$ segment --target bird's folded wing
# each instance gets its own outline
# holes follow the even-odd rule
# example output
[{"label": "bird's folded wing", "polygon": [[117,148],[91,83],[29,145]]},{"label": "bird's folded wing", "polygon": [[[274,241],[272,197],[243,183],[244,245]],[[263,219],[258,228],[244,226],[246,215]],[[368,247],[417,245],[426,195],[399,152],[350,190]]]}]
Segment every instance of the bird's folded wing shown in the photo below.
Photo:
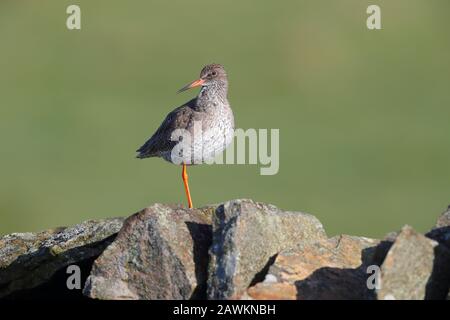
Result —
[{"label": "bird's folded wing", "polygon": [[159,156],[163,153],[171,151],[178,141],[172,141],[171,137],[173,132],[178,129],[186,129],[191,121],[195,111],[191,108],[191,101],[186,104],[170,112],[157,130],[150,139],[148,139],[146,143],[137,150],[138,154],[137,158],[143,158],[155,156]]}]

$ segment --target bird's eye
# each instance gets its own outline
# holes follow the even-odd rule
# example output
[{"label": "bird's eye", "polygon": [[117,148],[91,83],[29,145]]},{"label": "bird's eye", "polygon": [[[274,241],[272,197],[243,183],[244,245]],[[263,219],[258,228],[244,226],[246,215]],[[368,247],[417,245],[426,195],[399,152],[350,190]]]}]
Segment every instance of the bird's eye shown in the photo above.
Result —
[{"label": "bird's eye", "polygon": [[212,76],[216,76],[217,74],[217,72],[213,71],[212,74]]}]

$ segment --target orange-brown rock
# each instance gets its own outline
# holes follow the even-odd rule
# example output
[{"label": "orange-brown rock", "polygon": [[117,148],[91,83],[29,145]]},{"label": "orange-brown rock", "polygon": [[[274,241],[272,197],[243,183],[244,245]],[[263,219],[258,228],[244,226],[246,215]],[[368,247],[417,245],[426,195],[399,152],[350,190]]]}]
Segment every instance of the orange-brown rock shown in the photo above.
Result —
[{"label": "orange-brown rock", "polygon": [[254,282],[266,273],[266,269],[271,263],[275,255],[283,250],[295,247],[301,244],[313,242],[322,239],[326,239],[326,235],[322,225],[317,218],[307,213],[283,211],[272,205],[252,201],[252,200],[243,199],[230,201],[218,207],[212,220],[213,234],[208,271],[208,299],[228,299],[240,296]]},{"label": "orange-brown rock", "polygon": [[308,244],[301,244],[298,248],[281,252],[277,257],[274,264],[270,268],[265,280],[248,289],[246,294],[240,298],[265,299],[367,299],[373,297],[373,293],[366,287],[367,275],[365,268],[372,260],[372,256],[379,241],[367,238],[344,235],[326,240],[322,240]]}]

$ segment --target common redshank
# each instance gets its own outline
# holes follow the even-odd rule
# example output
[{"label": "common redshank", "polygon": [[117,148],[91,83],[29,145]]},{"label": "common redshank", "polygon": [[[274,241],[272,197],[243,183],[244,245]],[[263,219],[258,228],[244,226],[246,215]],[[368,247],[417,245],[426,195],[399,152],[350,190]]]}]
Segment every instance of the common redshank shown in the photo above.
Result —
[{"label": "common redshank", "polygon": [[160,157],[172,163],[182,165],[182,178],[187,198],[189,208],[193,207],[192,200],[189,188],[187,170],[186,165],[209,163],[231,143],[234,135],[234,116],[227,98],[228,88],[227,74],[221,64],[210,64],[201,69],[200,78],[183,87],[178,93],[196,87],[202,87],[197,97],[170,112],[157,130],[145,144],[137,150],[137,158]]}]

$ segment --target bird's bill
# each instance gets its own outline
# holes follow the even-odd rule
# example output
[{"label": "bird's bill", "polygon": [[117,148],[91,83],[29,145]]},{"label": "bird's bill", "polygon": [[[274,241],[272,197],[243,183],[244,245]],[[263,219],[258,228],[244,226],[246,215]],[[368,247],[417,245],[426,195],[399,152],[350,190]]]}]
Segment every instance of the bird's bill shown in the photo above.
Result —
[{"label": "bird's bill", "polygon": [[185,86],[178,91],[178,93],[185,91],[192,88],[202,86],[204,84],[205,80],[201,79],[198,79]]}]

